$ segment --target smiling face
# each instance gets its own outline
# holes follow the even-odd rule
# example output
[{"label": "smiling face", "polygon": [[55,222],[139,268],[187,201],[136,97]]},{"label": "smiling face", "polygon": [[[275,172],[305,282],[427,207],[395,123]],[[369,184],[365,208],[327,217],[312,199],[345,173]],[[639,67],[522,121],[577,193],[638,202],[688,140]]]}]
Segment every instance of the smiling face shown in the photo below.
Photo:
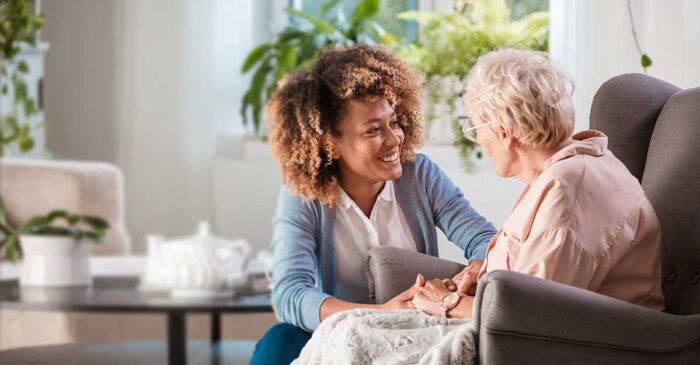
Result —
[{"label": "smiling face", "polygon": [[341,185],[350,184],[376,184],[399,178],[402,173],[400,158],[401,147],[404,139],[404,133],[396,117],[394,110],[384,98],[374,101],[350,100],[347,116],[338,127],[340,135],[334,138],[334,157],[338,162]]}]

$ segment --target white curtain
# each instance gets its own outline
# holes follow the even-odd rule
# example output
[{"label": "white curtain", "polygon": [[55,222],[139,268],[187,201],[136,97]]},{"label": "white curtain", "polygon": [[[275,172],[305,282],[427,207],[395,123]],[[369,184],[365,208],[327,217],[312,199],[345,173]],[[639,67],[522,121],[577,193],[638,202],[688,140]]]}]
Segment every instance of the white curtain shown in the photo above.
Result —
[{"label": "white curtain", "polygon": [[127,193],[127,219],[137,252],[143,252],[143,237],[150,232],[158,232],[169,236],[193,233],[197,220],[213,220],[211,166],[215,155],[218,137],[225,134],[243,133],[239,117],[240,99],[247,80],[238,73],[244,58],[253,45],[253,1],[199,0],[128,0],[121,3],[122,21],[117,32],[120,58],[117,69],[117,86],[118,135],[116,163],[124,170]]},{"label": "white curtain", "polygon": [[[624,73],[643,72],[632,34],[626,0],[550,0],[550,48],[552,56],[575,80],[574,104],[576,109],[576,130],[588,129],[590,107],[594,95],[601,84],[610,78]],[[700,23],[696,20],[700,13],[700,0],[631,0],[631,6],[641,49],[652,58],[653,64],[648,70],[648,74],[684,88],[700,86],[700,32]]]}]

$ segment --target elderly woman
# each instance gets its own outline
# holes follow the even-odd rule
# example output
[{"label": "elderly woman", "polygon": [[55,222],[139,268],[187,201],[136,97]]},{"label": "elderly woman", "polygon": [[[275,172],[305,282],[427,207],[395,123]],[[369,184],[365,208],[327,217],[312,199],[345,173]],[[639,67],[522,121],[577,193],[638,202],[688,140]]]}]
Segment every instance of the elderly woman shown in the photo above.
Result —
[{"label": "elderly woman", "polygon": [[579,287],[632,303],[659,310],[663,309],[664,301],[661,290],[660,225],[654,210],[637,180],[607,148],[607,137],[600,132],[589,130],[572,135],[574,124],[574,112],[567,86],[570,80],[543,55],[535,52],[505,49],[482,56],[470,72],[464,94],[464,103],[469,116],[463,130],[466,137],[479,144],[501,177],[514,177],[523,182],[525,187],[499,232],[490,242],[486,260],[479,272],[469,268],[456,280],[459,291],[452,293],[448,288],[453,284],[448,280],[432,280],[420,289],[412,301],[416,307],[431,314],[445,313],[450,317],[471,317],[473,297],[463,295],[479,276],[494,270],[510,270]]},{"label": "elderly woman", "polygon": [[[370,304],[368,284],[365,275],[368,250],[379,245],[390,245],[437,256],[436,226],[471,259],[483,259],[489,242],[496,230],[470,206],[459,190],[433,162],[423,155],[414,155],[423,135],[420,114],[421,78],[404,63],[381,47],[363,45],[352,48],[336,48],[325,51],[310,70],[297,73],[285,81],[271,99],[268,111],[270,124],[270,146],[282,169],[285,186],[280,193],[273,233],[274,269],[275,286],[271,294],[276,316],[282,323],[271,328],[257,345],[251,364],[287,363],[296,358],[313,331],[326,318],[337,312],[358,308],[393,309],[413,309],[411,299],[423,282],[418,280],[416,285],[387,303],[380,305]],[[475,271],[482,263],[478,261],[471,268]]]}]

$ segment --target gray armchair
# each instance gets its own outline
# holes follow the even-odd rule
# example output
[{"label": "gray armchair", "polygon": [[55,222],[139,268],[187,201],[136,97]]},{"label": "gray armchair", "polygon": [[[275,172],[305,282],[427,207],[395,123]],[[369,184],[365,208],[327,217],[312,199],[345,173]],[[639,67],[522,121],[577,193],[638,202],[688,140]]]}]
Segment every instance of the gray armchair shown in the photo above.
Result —
[{"label": "gray armchair", "polygon": [[[660,312],[573,287],[508,271],[496,271],[484,276],[479,283],[475,299],[474,318],[478,337],[479,361],[484,364],[544,363],[619,364],[700,364],[700,161],[700,88],[683,90],[657,79],[642,74],[626,74],[612,79],[602,85],[594,98],[591,113],[591,127],[608,135],[610,149],[641,182],[661,221],[663,241],[662,252],[663,288],[667,310]],[[378,247],[370,253],[368,272],[371,285],[371,295],[376,302],[384,302],[410,286],[419,271],[428,278],[449,277],[463,269],[461,265],[436,258],[389,247]]]}]

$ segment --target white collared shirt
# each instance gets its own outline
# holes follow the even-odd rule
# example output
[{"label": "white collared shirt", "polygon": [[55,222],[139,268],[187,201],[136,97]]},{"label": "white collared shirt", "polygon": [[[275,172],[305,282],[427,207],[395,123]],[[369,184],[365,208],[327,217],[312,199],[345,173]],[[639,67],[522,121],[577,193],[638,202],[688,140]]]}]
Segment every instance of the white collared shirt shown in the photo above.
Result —
[{"label": "white collared shirt", "polygon": [[392,181],[387,181],[373,206],[369,219],[342,188],[340,192],[340,203],[336,210],[335,265],[340,298],[347,301],[359,303],[367,303],[369,299],[368,283],[365,275],[369,249],[382,245],[398,247],[413,251],[417,251],[415,242],[407,224],[403,213],[397,202]]}]

